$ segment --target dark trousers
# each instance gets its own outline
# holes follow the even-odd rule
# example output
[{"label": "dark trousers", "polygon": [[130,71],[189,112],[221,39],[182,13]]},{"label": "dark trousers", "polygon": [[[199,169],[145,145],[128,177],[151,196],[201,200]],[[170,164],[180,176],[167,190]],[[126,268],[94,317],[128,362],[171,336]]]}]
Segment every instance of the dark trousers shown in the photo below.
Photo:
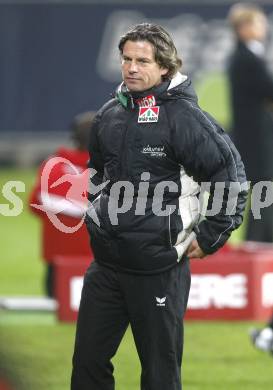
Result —
[{"label": "dark trousers", "polygon": [[[264,242],[273,243],[273,205],[268,206],[270,207],[265,207],[260,209],[261,219],[255,219],[250,207],[248,214],[248,219],[246,233],[246,240],[251,241]],[[266,194],[265,188],[264,188],[261,195],[261,199],[258,200],[263,202],[265,198]],[[253,182],[251,186],[251,190],[256,183],[257,182]]]},{"label": "dark trousers", "polygon": [[246,240],[251,241],[263,242],[272,243],[273,241],[273,205],[267,208],[261,209],[261,219],[255,219],[251,210],[249,210],[247,226],[246,233]]},{"label": "dark trousers", "polygon": [[52,263],[46,263],[45,280],[44,282],[46,295],[51,298],[53,298],[55,297],[54,290],[54,267]]},{"label": "dark trousers", "polygon": [[115,387],[111,359],[115,354],[125,332],[130,323],[142,368],[141,379],[141,390],[181,390],[181,369],[183,346],[183,318],[187,304],[190,286],[190,273],[188,261],[184,260],[167,272],[151,275],[136,275],[117,272],[102,266],[95,262],[91,264],[85,276],[78,319],[74,353],[71,386],[71,390],[114,390]]}]

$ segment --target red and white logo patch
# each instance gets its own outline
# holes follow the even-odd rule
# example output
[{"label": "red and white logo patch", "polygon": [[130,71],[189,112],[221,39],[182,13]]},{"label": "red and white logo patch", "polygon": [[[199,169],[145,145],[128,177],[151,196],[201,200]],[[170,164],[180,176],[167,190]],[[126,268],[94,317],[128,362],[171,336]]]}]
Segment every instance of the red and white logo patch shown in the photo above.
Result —
[{"label": "red and white logo patch", "polygon": [[158,122],[159,114],[159,106],[156,106],[152,107],[140,107],[139,110],[138,123],[145,123]]},{"label": "red and white logo patch", "polygon": [[156,106],[156,100],[154,95],[149,95],[147,96],[136,100],[136,102],[139,106],[140,107],[151,107]]}]

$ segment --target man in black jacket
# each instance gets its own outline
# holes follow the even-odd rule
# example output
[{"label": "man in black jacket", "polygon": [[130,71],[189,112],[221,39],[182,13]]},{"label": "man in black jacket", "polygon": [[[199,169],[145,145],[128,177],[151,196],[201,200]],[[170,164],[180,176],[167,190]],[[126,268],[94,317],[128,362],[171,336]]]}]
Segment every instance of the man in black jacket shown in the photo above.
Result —
[{"label": "man in black jacket", "polygon": [[[245,165],[247,178],[253,187],[258,181],[272,181],[273,175],[273,79],[266,66],[264,58],[265,49],[264,44],[267,32],[267,22],[266,17],[262,10],[254,5],[236,4],[230,9],[229,20],[234,30],[237,42],[235,50],[230,60],[229,73],[231,92],[231,106],[233,114],[233,125],[234,141],[241,155]],[[273,243],[273,206],[261,209],[261,219],[255,219],[251,209],[249,213],[246,237],[247,240]]]},{"label": "man in black jacket", "polygon": [[[105,104],[99,112],[92,127],[90,149],[91,186],[90,195],[92,206],[86,217],[96,261],[90,266],[85,275],[78,320],[73,363],[72,390],[114,390],[113,368],[111,361],[130,323],[142,367],[141,389],[158,390],[181,390],[181,368],[183,344],[183,318],[187,304],[190,286],[189,258],[201,258],[217,250],[225,243],[232,231],[240,225],[247,192],[240,186],[246,182],[243,164],[237,151],[229,138],[210,116],[200,109],[190,79],[178,72],[181,63],[171,37],[161,26],[145,23],[136,26],[121,38],[119,45],[123,81],[117,90],[115,97]],[[210,193],[210,212],[201,221],[199,200],[200,184],[205,181]]]},{"label": "man in black jacket", "polygon": [[[229,13],[229,19],[236,36],[237,44],[230,61],[229,72],[231,91],[231,105],[233,112],[233,123],[234,141],[240,152],[246,167],[246,173],[252,187],[260,181],[272,181],[273,175],[273,79],[266,66],[264,58],[265,49],[264,44],[267,33],[267,20],[263,11],[256,5],[239,4],[233,5]],[[249,209],[246,239],[248,240],[273,243],[273,206],[261,208],[261,219],[255,219],[252,211],[253,207]],[[262,350],[273,352],[273,315],[262,331],[254,330],[251,334],[251,338],[255,346]],[[267,196],[263,192],[263,197]]]}]

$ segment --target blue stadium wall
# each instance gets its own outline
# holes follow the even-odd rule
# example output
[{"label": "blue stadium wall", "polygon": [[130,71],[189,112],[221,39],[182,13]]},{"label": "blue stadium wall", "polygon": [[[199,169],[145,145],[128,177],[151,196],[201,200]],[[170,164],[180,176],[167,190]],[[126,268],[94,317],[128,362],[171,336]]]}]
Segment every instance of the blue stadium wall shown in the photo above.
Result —
[{"label": "blue stadium wall", "polygon": [[[160,23],[171,31],[184,62],[184,71],[194,78],[198,74],[224,69],[227,54],[231,49],[231,33],[224,20],[229,8],[229,4],[216,5],[188,4],[159,5],[155,4],[140,5],[58,4],[46,4],[0,4],[0,132],[13,131],[58,131],[67,129],[72,117],[82,111],[99,108],[110,96],[120,81],[119,60],[116,46],[120,35],[130,26],[138,22],[151,21]],[[264,7],[268,13],[272,12],[272,6]],[[269,56],[273,56],[273,51],[268,50]]]}]

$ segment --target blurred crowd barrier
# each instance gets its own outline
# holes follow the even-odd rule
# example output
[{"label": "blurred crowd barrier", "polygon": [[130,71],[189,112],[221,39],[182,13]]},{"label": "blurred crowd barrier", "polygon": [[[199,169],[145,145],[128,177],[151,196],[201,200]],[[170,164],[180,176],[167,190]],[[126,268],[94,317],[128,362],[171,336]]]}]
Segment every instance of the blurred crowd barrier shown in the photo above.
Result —
[{"label": "blurred crowd barrier", "polygon": [[[191,261],[192,280],[186,319],[195,320],[219,320],[240,321],[244,320],[265,321],[272,315],[273,251],[271,244],[252,242],[245,242],[235,247],[226,245],[216,253],[212,255],[205,261]],[[60,321],[70,322],[77,319],[84,274],[90,263],[90,256],[82,256],[64,255],[53,258],[56,268],[56,276],[55,283],[57,304],[57,316]]]}]

